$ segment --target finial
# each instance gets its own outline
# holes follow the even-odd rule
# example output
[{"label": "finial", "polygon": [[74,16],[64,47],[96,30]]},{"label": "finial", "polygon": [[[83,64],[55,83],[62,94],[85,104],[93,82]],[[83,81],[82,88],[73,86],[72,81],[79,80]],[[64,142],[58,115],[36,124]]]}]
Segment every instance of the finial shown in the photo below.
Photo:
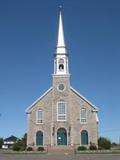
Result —
[{"label": "finial", "polygon": [[60,12],[62,9],[62,5],[59,5]]}]

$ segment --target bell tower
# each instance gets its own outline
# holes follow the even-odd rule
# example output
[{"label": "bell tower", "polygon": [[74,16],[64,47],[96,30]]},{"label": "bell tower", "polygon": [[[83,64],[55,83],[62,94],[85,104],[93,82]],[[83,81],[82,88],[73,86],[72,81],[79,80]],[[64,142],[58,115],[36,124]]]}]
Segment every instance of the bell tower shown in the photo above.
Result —
[{"label": "bell tower", "polygon": [[68,56],[66,47],[64,37],[63,26],[62,21],[62,17],[61,10],[60,8],[59,20],[58,35],[57,47],[56,48],[54,60],[54,75],[64,75],[62,76],[66,75],[69,75],[68,58]]},{"label": "bell tower", "polygon": [[62,19],[61,6],[60,9],[59,18],[58,33],[58,37],[57,44],[54,56],[54,66],[53,83],[54,97],[58,96],[56,97],[59,99],[61,97],[63,99],[68,96],[68,94],[70,87],[70,76],[69,72],[68,57],[67,49],[65,44],[64,35]]}]

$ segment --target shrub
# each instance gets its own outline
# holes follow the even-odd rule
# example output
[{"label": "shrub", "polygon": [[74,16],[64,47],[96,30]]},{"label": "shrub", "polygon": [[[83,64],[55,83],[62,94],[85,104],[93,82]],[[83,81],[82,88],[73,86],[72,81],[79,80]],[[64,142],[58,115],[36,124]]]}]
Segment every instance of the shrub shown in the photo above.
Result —
[{"label": "shrub", "polygon": [[79,151],[83,151],[88,149],[84,146],[80,146],[76,149]]},{"label": "shrub", "polygon": [[119,145],[117,143],[113,142],[111,145],[111,147],[117,147]]},{"label": "shrub", "polygon": [[102,137],[101,136],[98,140],[98,144],[99,148],[104,149],[110,149],[111,147],[111,143],[109,139]]},{"label": "shrub", "polygon": [[89,149],[92,150],[97,150],[97,147],[94,145],[90,145]]},{"label": "shrub", "polygon": [[[26,143],[27,135],[26,133],[23,137],[23,138],[17,140],[13,147],[13,150],[16,150],[17,147],[17,150],[24,151],[26,148]],[[19,149],[18,150],[18,148],[19,148]]]},{"label": "shrub", "polygon": [[16,145],[14,145],[13,148],[14,151],[20,151],[21,150],[20,146]]},{"label": "shrub", "polygon": [[98,150],[103,150],[103,148],[99,146],[98,145]]},{"label": "shrub", "polygon": [[27,150],[28,151],[33,151],[33,148],[32,147],[28,147]]},{"label": "shrub", "polygon": [[37,150],[40,151],[44,151],[44,147],[38,147]]}]

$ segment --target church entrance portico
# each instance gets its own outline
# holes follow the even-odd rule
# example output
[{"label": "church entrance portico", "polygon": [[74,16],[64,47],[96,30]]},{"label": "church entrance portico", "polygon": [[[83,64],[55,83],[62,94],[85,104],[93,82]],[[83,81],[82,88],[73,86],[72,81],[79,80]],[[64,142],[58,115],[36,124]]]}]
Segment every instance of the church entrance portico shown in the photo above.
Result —
[{"label": "church entrance portico", "polygon": [[59,128],[57,131],[57,145],[67,145],[67,133],[66,129],[63,128]]}]

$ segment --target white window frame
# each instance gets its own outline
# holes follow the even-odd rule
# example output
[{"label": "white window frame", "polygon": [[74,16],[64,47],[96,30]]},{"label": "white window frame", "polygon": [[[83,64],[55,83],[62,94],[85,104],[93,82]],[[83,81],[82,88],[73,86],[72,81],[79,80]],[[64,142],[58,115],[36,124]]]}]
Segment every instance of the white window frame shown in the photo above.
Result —
[{"label": "white window frame", "polygon": [[[62,100],[58,102],[57,103],[57,121],[62,121],[62,122],[67,120],[67,112],[66,103]],[[60,114],[58,113],[58,109],[59,105],[61,102],[64,103],[65,107],[65,114]],[[65,119],[59,119],[59,116],[65,116]]]},{"label": "white window frame", "polygon": [[[43,114],[43,110],[39,108],[36,112],[36,124],[43,124]],[[41,117],[39,117],[39,113],[37,112],[42,112],[41,116],[42,115]]]},{"label": "white window frame", "polygon": [[[87,109],[83,107],[83,108],[80,109],[80,123],[82,124],[86,124],[87,122]],[[83,110],[84,110],[84,111],[83,112]],[[83,113],[84,112],[86,113]],[[83,115],[84,114],[86,115]]]}]

